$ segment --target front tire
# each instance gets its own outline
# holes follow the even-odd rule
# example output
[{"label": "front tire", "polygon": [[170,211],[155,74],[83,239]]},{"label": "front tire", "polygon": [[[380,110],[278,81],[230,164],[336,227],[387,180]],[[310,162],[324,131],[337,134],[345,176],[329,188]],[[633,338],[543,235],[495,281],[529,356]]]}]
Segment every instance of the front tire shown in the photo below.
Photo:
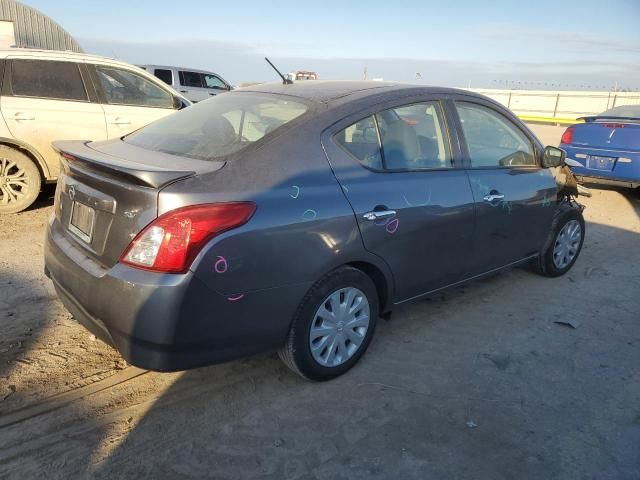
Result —
[{"label": "front tire", "polygon": [[285,344],[278,352],[281,359],[290,369],[305,378],[318,381],[326,381],[343,374],[356,364],[366,350],[374,333],[379,310],[377,290],[373,282],[364,272],[352,267],[342,267],[330,273],[314,284],[302,301],[295,315]]},{"label": "front tire", "polygon": [[24,154],[10,147],[0,145],[0,214],[5,214],[21,212],[30,206],[36,199],[40,192],[42,180],[38,168],[30,158]]},{"label": "front tire", "polygon": [[584,219],[580,211],[571,207],[565,206],[560,208],[553,221],[551,231],[546,244],[539,257],[533,263],[533,269],[539,274],[550,277],[557,277],[562,275],[569,271],[576,261],[582,248],[585,236],[585,224]]}]

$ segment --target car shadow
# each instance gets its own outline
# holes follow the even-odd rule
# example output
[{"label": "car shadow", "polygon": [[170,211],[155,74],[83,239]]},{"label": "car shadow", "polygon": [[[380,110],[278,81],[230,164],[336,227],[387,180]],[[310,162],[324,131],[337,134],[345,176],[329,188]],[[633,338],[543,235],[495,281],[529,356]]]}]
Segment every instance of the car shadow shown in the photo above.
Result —
[{"label": "car shadow", "polygon": [[[630,257],[640,242],[640,233],[589,221],[584,249],[574,268],[564,276],[549,280],[518,268],[442,292],[414,304],[398,308],[390,321],[379,320],[376,336],[363,360],[344,376],[327,383],[306,382],[288,370],[273,353],[175,374],[150,374],[91,397],[81,399],[61,411],[28,419],[8,432],[0,430],[0,476],[63,478],[244,478],[302,479],[311,478],[573,478],[588,477],[633,478],[640,475],[637,447],[640,437],[637,403],[640,389],[632,367],[640,362],[640,333],[637,318],[640,278]],[[640,203],[627,197],[639,219]],[[561,322],[568,319],[578,320],[576,329]],[[12,281],[6,272],[0,282]],[[82,356],[70,361],[81,364]]]}]

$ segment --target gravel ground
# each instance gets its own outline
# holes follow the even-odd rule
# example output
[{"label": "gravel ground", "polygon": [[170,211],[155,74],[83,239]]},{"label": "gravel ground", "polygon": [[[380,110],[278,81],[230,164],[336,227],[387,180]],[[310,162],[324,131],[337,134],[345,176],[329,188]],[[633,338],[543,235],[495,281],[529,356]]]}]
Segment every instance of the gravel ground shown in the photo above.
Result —
[{"label": "gravel ground", "polygon": [[[640,475],[640,300],[640,198],[636,193],[594,188],[594,197],[586,200],[587,237],[581,257],[566,277],[545,279],[522,269],[515,269],[397,310],[389,322],[381,321],[370,349],[357,367],[339,379],[323,384],[305,382],[288,371],[273,354],[186,372],[167,374],[147,372],[125,365],[116,352],[79,327],[57,300],[50,283],[43,275],[42,236],[52,203],[46,196],[31,211],[0,218],[0,478],[212,478],[477,479],[639,479]],[[580,322],[576,329],[555,323],[560,319]]]}]

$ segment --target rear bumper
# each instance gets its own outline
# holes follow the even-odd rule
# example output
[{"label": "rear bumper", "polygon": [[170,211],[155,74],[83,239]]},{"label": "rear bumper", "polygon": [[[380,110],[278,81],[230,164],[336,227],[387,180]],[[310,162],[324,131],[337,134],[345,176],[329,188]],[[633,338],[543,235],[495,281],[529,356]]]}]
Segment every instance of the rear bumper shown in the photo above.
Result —
[{"label": "rear bumper", "polygon": [[[640,154],[634,152],[611,150],[594,150],[587,147],[578,147],[569,145],[561,144],[560,147],[566,150],[567,157],[573,159],[584,166],[578,167],[570,167],[580,182],[631,188],[640,187]],[[587,158],[591,155],[596,155],[615,158],[616,159],[612,170],[604,170],[587,168]]]},{"label": "rear bumper", "polygon": [[242,300],[232,301],[209,288],[191,272],[181,275],[167,275],[135,269],[119,264],[110,269],[104,269],[88,258],[79,247],[67,239],[58,222],[52,217],[48,225],[45,242],[45,272],[52,281],[60,299],[77,320],[98,337],[116,348],[127,362],[141,368],[158,371],[176,371],[222,362],[279,347],[285,340],[289,325],[298,303],[310,285],[297,285],[246,293]]},{"label": "rear bumper", "polygon": [[579,174],[575,172],[576,177],[580,183],[588,183],[620,187],[629,188],[635,188],[640,187],[640,179],[633,181],[622,179],[608,178],[600,177],[593,175],[589,175]]}]

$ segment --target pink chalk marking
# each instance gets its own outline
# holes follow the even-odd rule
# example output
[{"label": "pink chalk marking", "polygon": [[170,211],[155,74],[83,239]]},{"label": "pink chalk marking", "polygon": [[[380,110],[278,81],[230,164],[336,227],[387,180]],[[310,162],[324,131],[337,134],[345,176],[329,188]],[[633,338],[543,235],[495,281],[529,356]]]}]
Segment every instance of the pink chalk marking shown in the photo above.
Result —
[{"label": "pink chalk marking", "polygon": [[235,302],[241,300],[243,297],[244,299],[244,294],[239,294],[239,295],[228,297],[227,300],[231,302]]},{"label": "pink chalk marking", "polygon": [[392,220],[386,225],[386,231],[391,234],[393,234],[398,230],[399,224],[399,220],[400,219],[396,218]]},{"label": "pink chalk marking", "polygon": [[214,271],[219,274],[225,273],[227,271],[228,265],[226,259],[222,256],[217,256],[218,260],[215,262],[214,267]]}]

